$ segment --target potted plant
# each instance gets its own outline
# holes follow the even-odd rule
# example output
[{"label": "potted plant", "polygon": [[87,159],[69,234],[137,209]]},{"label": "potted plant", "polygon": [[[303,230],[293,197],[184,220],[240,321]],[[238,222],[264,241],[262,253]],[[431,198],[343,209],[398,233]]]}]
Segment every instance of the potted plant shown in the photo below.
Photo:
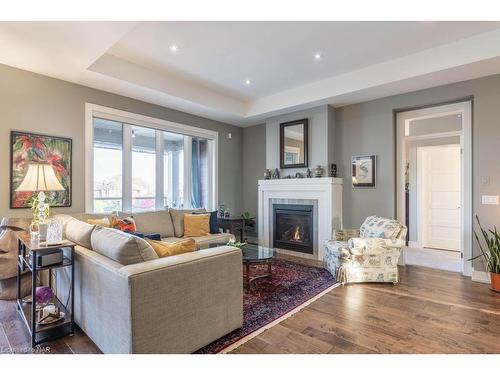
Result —
[{"label": "potted plant", "polygon": [[248,212],[243,212],[245,213],[240,216],[245,220],[245,226],[248,227],[254,227],[255,223],[255,217],[252,217],[250,213]]},{"label": "potted plant", "polygon": [[478,258],[483,257],[486,263],[490,276],[490,288],[496,292],[500,292],[500,235],[497,231],[496,225],[494,228],[487,231],[482,228],[478,216],[475,216],[482,234],[486,248],[484,248],[475,230],[474,234],[480,250],[482,253],[470,259],[471,261]]}]

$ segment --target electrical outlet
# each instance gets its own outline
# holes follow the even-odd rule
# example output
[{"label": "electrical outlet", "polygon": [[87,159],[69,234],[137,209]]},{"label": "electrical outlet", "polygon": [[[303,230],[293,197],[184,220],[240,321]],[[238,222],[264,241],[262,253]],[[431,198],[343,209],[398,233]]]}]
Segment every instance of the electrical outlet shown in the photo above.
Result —
[{"label": "electrical outlet", "polygon": [[482,204],[487,205],[498,205],[499,203],[499,196],[497,195],[482,195]]},{"label": "electrical outlet", "polygon": [[483,176],[482,179],[482,185],[486,186],[489,185],[490,185],[490,176]]}]

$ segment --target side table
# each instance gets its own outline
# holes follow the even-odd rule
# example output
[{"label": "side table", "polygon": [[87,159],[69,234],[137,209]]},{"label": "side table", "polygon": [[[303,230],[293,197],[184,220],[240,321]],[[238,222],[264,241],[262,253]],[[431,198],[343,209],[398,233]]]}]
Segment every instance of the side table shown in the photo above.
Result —
[{"label": "side table", "polygon": [[239,217],[230,217],[228,218],[218,217],[218,224],[220,229],[221,227],[224,231],[229,230],[230,233],[236,236],[239,232],[240,236],[240,241],[244,243],[244,233],[245,221],[243,218]]},{"label": "side table", "polygon": [[[74,333],[74,280],[75,270],[74,259],[75,261],[74,251],[75,243],[65,240],[60,244],[52,246],[48,246],[41,242],[31,242],[30,234],[25,231],[16,233],[18,244],[17,290],[17,309],[27,327],[31,337],[31,346],[34,347],[41,343],[61,337],[65,335]],[[52,289],[52,274],[51,270],[60,267],[71,267],[71,281],[69,293],[70,302],[70,306],[63,304],[54,293],[53,298],[51,302],[65,314],[64,318],[51,324],[43,325],[36,322],[37,311],[36,310],[37,305],[36,300],[37,274],[42,271],[48,270],[49,286]],[[43,267],[38,265],[37,260],[38,256],[50,250],[62,249],[63,253],[63,262]],[[21,289],[21,276],[26,273],[31,273],[32,286],[31,301],[22,298]]]}]

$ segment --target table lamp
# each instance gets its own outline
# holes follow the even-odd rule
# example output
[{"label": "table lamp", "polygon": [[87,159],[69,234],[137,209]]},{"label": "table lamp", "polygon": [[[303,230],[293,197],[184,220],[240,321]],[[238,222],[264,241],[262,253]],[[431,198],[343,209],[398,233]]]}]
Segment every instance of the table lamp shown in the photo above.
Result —
[{"label": "table lamp", "polygon": [[33,222],[40,223],[45,223],[49,216],[49,204],[45,202],[46,197],[45,192],[52,191],[61,191],[65,189],[57,178],[52,165],[45,163],[33,163],[28,165],[28,170],[22,182],[15,190],[16,191],[39,192],[32,205],[33,215]]}]

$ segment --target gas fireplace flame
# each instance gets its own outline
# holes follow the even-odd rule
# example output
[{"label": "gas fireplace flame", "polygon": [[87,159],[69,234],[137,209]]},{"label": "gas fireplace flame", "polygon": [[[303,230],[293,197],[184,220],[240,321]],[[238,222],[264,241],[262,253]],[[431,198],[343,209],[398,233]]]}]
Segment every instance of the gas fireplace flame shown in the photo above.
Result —
[{"label": "gas fireplace flame", "polygon": [[301,241],[300,230],[301,229],[297,226],[294,231],[293,235],[291,239],[293,241]]}]

